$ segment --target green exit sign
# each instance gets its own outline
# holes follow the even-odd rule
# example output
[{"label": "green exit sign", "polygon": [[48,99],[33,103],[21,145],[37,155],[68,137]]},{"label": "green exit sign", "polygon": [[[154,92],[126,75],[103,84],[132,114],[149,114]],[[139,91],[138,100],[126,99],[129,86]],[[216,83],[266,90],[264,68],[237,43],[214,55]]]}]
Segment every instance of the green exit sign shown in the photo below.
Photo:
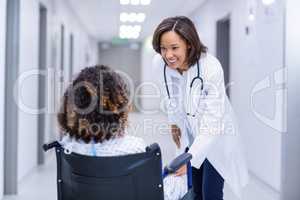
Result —
[{"label": "green exit sign", "polygon": [[128,39],[123,39],[118,37],[114,37],[111,41],[112,45],[128,44],[127,43],[129,42]]}]

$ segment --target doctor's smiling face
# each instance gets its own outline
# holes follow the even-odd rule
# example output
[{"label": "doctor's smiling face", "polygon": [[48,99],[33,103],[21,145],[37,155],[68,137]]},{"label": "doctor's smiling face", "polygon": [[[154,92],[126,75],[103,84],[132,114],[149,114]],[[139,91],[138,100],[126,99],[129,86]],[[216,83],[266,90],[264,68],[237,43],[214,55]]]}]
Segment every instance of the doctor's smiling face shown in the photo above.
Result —
[{"label": "doctor's smiling face", "polygon": [[184,39],[178,34],[174,31],[169,31],[162,34],[160,40],[160,51],[161,55],[167,63],[168,66],[179,71],[181,73],[184,71],[188,70],[188,63],[187,56],[188,50],[190,47]]},{"label": "doctor's smiling face", "polygon": [[153,35],[152,44],[153,48],[156,52],[160,54],[167,63],[170,68],[176,69],[180,72],[184,71],[198,62],[202,54],[202,53],[206,53],[207,49],[205,45],[201,42],[194,24],[190,19],[184,16],[178,16],[174,17],[170,17],[163,20],[156,28]]}]

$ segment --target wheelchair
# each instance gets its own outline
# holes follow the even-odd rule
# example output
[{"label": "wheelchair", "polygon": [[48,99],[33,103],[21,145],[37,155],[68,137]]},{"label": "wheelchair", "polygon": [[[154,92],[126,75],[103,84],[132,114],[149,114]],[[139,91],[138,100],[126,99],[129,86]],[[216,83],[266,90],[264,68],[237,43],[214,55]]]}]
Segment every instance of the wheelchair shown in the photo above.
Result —
[{"label": "wheelchair", "polygon": [[55,147],[57,166],[57,199],[60,200],[144,200],[164,200],[163,185],[163,178],[169,174],[174,172],[183,165],[187,164],[188,169],[187,178],[188,188],[187,192],[181,200],[193,200],[194,196],[192,186],[192,175],[190,163],[192,156],[188,153],[182,154],[173,160],[169,165],[162,169],[161,151],[159,145],[155,143],[147,147],[145,152],[141,153],[127,155],[123,156],[105,157],[99,157],[82,155],[75,153],[69,153],[56,141],[51,143],[42,145],[45,152]]}]

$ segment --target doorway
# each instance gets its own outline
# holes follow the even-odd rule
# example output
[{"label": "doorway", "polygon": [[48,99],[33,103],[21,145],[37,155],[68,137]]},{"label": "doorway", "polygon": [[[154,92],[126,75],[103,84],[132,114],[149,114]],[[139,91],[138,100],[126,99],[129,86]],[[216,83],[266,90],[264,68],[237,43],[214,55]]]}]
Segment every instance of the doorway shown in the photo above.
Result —
[{"label": "doorway", "polygon": [[221,19],[217,21],[217,25],[216,29],[217,31],[216,44],[216,55],[220,62],[223,68],[224,74],[224,80],[225,84],[226,92],[230,100],[230,15],[226,17]]},{"label": "doorway", "polygon": [[4,144],[4,195],[12,195],[17,194],[18,190],[18,146],[15,144],[18,144],[18,109],[17,102],[15,102],[13,91],[14,91],[14,86],[17,80],[19,69],[19,48],[20,42],[19,38],[20,28],[20,0],[8,0],[7,3],[6,30],[5,65],[5,101]]},{"label": "doorway", "polygon": [[38,78],[38,109],[43,112],[41,112],[38,116],[38,151],[37,149],[38,157],[38,165],[40,165],[44,164],[45,160],[44,153],[42,149],[42,145],[44,144],[45,140],[45,128],[46,108],[45,110],[46,102],[47,90],[46,85],[47,73],[46,75],[47,65],[46,67],[47,59],[47,8],[42,5],[40,5],[39,12],[39,56],[38,60],[39,66],[39,70],[40,74]]},{"label": "doorway", "polygon": [[69,81],[72,81],[73,70],[73,66],[74,60],[73,62],[74,57],[73,59],[74,49],[74,38],[73,34],[70,34],[69,43],[70,47],[69,45]]},{"label": "doorway", "polygon": [[61,25],[60,36],[60,48],[61,46],[60,53],[60,98],[61,98],[63,94],[64,84],[64,68],[65,68],[64,64],[64,60],[65,52],[64,54],[65,48],[65,28],[63,24]]}]

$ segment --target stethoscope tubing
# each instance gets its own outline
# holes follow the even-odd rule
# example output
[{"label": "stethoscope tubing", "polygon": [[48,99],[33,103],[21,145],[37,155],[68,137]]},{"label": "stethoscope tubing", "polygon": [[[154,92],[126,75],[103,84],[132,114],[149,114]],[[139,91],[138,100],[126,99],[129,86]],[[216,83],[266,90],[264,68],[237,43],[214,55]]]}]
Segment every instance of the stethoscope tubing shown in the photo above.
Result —
[{"label": "stethoscope tubing", "polygon": [[[194,82],[198,79],[200,80],[201,84],[201,89],[200,87],[201,92],[201,94],[204,88],[204,83],[203,79],[200,75],[200,70],[199,61],[197,61],[197,76],[195,76],[192,80],[190,84],[190,90],[189,94],[191,97],[191,92]],[[167,65],[165,61],[164,70],[164,79],[166,90],[169,100],[171,100],[170,93],[167,80],[166,73]],[[190,112],[185,113],[189,116],[195,117],[195,114],[191,114]],[[190,104],[190,102],[188,106],[192,106]],[[191,108],[189,108],[189,111],[191,111]]]},{"label": "stethoscope tubing", "polygon": [[[193,78],[190,84],[190,91],[192,88],[195,80],[199,79],[201,82],[201,91],[203,91],[204,86],[204,82],[202,77],[201,79],[200,72],[200,68],[198,60],[197,63],[197,76]],[[168,85],[166,74],[167,65],[165,62],[164,69],[164,80],[167,93],[169,99],[171,99]]]}]

